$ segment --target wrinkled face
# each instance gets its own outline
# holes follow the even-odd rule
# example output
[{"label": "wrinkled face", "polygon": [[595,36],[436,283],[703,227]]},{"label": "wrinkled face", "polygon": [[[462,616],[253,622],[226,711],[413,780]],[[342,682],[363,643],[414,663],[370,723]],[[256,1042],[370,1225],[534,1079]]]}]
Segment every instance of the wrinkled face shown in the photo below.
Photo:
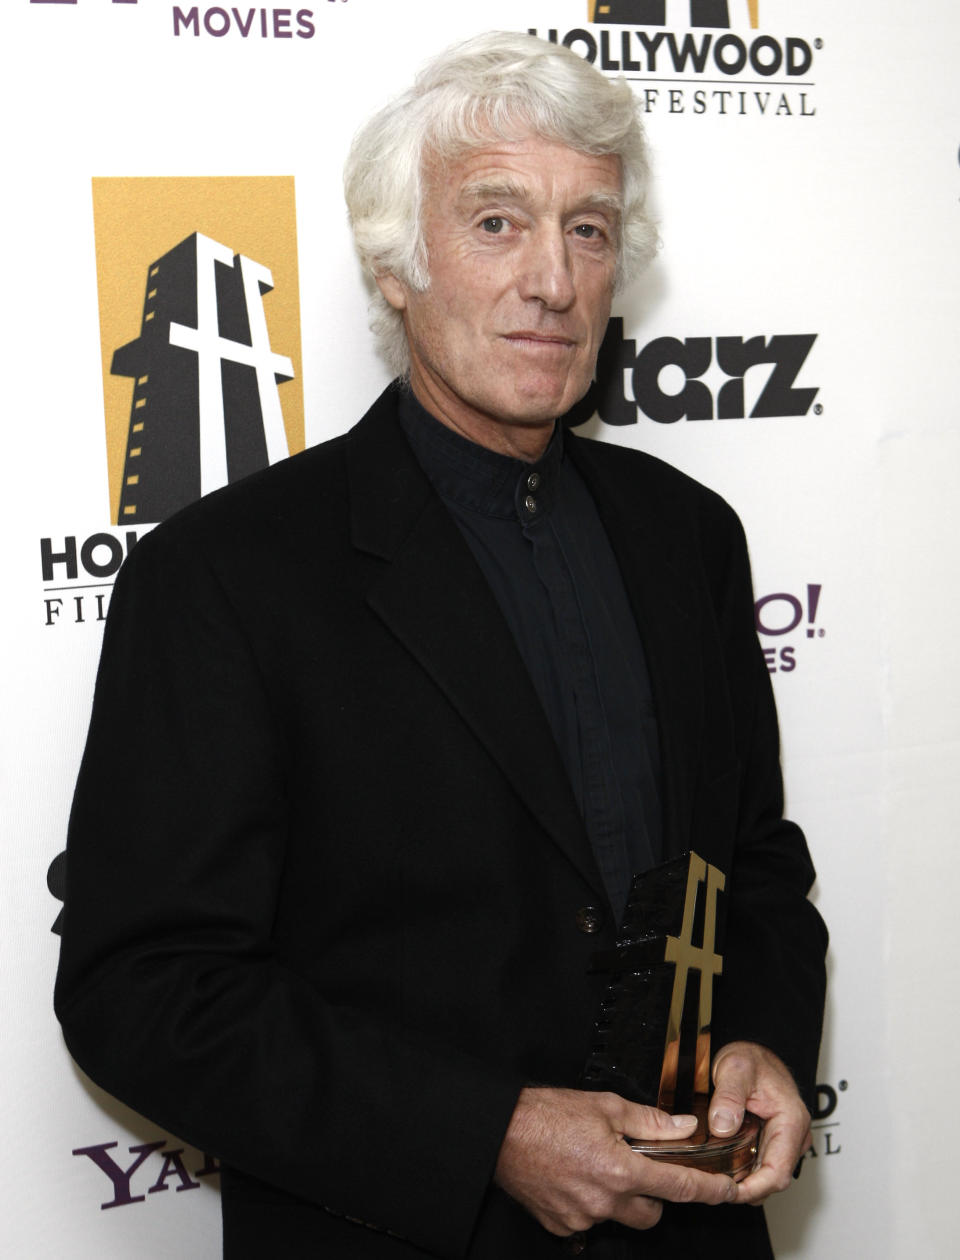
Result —
[{"label": "wrinkled face", "polygon": [[390,274],[377,281],[389,303],[402,312],[411,354],[411,386],[422,404],[445,423],[482,445],[526,458],[537,458],[549,439],[554,419],[570,408],[588,389],[609,315],[617,258],[621,197],[621,165],[615,156],[591,156],[533,136],[518,142],[496,142],[448,164],[427,167],[424,182],[424,227],[430,282],[428,290],[417,293]]}]

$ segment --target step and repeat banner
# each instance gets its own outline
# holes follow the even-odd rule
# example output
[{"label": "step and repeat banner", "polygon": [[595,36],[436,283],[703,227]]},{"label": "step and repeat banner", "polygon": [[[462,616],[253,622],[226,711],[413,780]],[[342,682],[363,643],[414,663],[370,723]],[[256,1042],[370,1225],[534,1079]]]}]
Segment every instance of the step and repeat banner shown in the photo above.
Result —
[{"label": "step and repeat banner", "polygon": [[8,0],[3,12],[4,336],[2,825],[0,884],[3,1254],[25,1257],[217,1256],[220,1250],[217,1162],[109,1099],[71,1064],[52,1013],[66,825],[112,583],[125,556],[155,523],[208,490],[349,428],[388,380],[367,328],[366,297],[345,222],[340,169],[354,128],[438,49],[487,27],[527,30],[568,45],[610,75],[625,75],[643,103],[652,148],[662,248],[646,276],[617,300],[602,356],[603,378],[577,416],[582,433],[654,453],[718,489],[741,512],[752,548],[757,627],[780,707],[789,813],[804,825],[821,876],[815,895],[832,931],[831,984],[813,1146],[799,1182],[768,1209],[779,1257],[954,1255],[953,1169],[944,1107],[960,1034],[958,881],[954,853],[958,792],[958,509],[957,334],[960,315],[960,14],[952,0],[488,0],[481,9],[444,0],[308,0],[300,6],[172,4],[165,0]]}]

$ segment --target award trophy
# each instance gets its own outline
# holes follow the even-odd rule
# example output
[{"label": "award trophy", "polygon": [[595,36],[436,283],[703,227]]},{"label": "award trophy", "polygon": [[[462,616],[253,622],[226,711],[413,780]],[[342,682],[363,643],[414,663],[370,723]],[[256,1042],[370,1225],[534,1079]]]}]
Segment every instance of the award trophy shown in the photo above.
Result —
[{"label": "award trophy", "polygon": [[677,1114],[694,1114],[698,1122],[694,1135],[682,1140],[642,1141],[626,1138],[631,1149],[648,1157],[721,1173],[740,1181],[753,1169],[762,1121],[748,1112],[738,1134],[720,1138],[709,1135],[707,1121],[710,1087],[710,1040],[714,979],[722,970],[722,958],[715,950],[718,893],[724,889],[725,875],[692,852],[634,877],[616,948],[595,954],[590,970],[607,975],[607,984],[595,1030],[594,1045],[585,1065],[581,1084],[586,1088],[613,1091],[631,1100]]}]

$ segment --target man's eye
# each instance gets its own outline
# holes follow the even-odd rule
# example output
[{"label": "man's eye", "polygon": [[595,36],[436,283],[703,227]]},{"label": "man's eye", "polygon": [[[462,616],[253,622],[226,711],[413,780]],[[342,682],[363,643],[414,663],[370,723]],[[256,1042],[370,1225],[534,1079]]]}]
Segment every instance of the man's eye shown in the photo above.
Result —
[{"label": "man's eye", "polygon": [[484,219],[481,225],[484,231],[491,234],[498,234],[502,232],[506,225],[506,220],[498,216],[492,216]]},{"label": "man's eye", "polygon": [[576,234],[584,239],[597,239],[600,235],[600,230],[594,224],[579,224],[574,229]]}]

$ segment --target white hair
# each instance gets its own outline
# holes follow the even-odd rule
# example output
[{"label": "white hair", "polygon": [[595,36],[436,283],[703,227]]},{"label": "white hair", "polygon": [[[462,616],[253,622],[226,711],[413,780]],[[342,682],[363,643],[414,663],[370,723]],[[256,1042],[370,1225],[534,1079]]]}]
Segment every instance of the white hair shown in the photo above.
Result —
[{"label": "white hair", "polygon": [[[567,47],[513,32],[489,32],[452,47],[427,64],[410,89],[375,114],[355,136],[344,170],[345,195],[358,256],[368,280],[390,273],[412,290],[425,291],[429,284],[428,258],[422,230],[423,168],[425,155],[444,164],[495,140],[521,140],[532,134],[586,154],[617,156],[621,162],[623,202],[616,282],[619,289],[647,265],[657,246],[657,233],[644,208],[649,167],[638,102],[625,79],[610,80]],[[409,371],[409,351],[400,314],[372,284],[371,327],[391,368],[403,376]]]}]

